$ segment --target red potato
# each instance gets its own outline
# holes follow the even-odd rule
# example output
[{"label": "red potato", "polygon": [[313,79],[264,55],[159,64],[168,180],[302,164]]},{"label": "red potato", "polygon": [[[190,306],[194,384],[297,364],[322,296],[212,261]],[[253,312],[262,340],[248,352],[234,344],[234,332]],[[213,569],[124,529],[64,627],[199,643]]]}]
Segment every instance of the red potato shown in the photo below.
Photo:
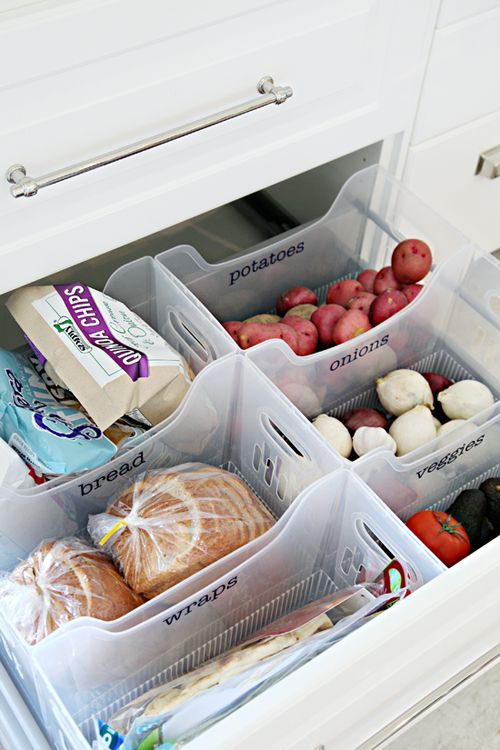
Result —
[{"label": "red potato", "polygon": [[386,430],[388,426],[388,421],[384,415],[378,410],[367,408],[357,408],[351,410],[341,417],[340,418],[343,423],[351,432],[355,432],[358,428],[363,426],[372,427],[381,427]]},{"label": "red potato", "polygon": [[386,290],[391,289],[400,290],[401,286],[395,275],[391,266],[386,266],[380,270],[375,278],[373,286],[373,292],[377,295],[384,293]]},{"label": "red potato", "polygon": [[360,310],[368,315],[372,302],[376,299],[376,295],[368,292],[361,292],[350,300],[347,305],[347,309],[355,309]]},{"label": "red potato", "polygon": [[311,318],[312,323],[317,327],[320,343],[326,346],[331,346],[334,344],[332,336],[332,331],[335,324],[346,311],[341,305],[335,304],[323,304],[313,314]]},{"label": "red potato", "polygon": [[283,317],[288,310],[299,305],[309,304],[313,305],[317,305],[317,296],[311,289],[300,286],[288,290],[279,297],[276,303],[276,312]]},{"label": "red potato", "polygon": [[333,327],[332,337],[335,344],[341,344],[359,335],[372,328],[370,321],[367,315],[361,311],[357,310],[347,310],[344,314]]},{"label": "red potato", "polygon": [[250,322],[252,323],[244,323],[237,332],[238,343],[242,349],[247,349],[266,340],[276,338],[281,338],[281,331],[278,327],[279,324],[267,323],[269,324]]},{"label": "red potato", "polygon": [[373,287],[375,278],[377,275],[378,271],[374,269],[367,269],[358,274],[357,279],[362,285],[364,289],[368,292],[373,293]]},{"label": "red potato", "polygon": [[411,284],[413,285],[403,286],[401,290],[405,295],[408,301],[408,302],[412,302],[415,298],[421,291],[423,288],[423,286],[419,284]]},{"label": "red potato", "polygon": [[434,395],[439,393],[452,385],[453,381],[446,378],[438,373],[427,372],[422,374],[429,384],[431,390]]},{"label": "red potato", "polygon": [[222,323],[222,325],[236,343],[240,344],[237,337],[237,332],[243,324],[238,321],[227,321],[229,322]]},{"label": "red potato", "polygon": [[291,327],[286,324],[282,323],[278,323],[275,327],[279,329],[279,337],[287,343],[295,354],[300,354],[300,350],[299,337],[298,333]]},{"label": "red potato", "polygon": [[309,320],[307,320],[298,316],[287,315],[284,320],[284,324],[293,328],[297,333],[299,341],[299,349],[298,354],[304,356],[315,352],[318,341],[318,331],[315,325]]},{"label": "red potato", "polygon": [[403,284],[412,284],[419,281],[424,278],[431,268],[432,262],[432,254],[428,245],[421,240],[415,239],[408,239],[399,243],[394,250],[392,255],[391,262],[395,277]]},{"label": "red potato", "polygon": [[347,279],[334,283],[328,290],[326,300],[327,304],[338,304],[345,308],[349,300],[351,299],[360,293],[365,291],[364,288],[360,282],[352,279]]},{"label": "red potato", "polygon": [[370,309],[370,319],[373,325],[379,324],[391,317],[405,307],[409,303],[406,297],[401,291],[395,290],[387,290],[375,299]]}]

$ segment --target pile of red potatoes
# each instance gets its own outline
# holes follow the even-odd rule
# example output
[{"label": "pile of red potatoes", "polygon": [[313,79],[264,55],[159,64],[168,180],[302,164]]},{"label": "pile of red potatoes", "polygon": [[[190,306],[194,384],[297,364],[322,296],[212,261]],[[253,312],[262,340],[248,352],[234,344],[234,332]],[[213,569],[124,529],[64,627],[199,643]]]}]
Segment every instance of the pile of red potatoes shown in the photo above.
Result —
[{"label": "pile of red potatoes", "polygon": [[228,321],[222,325],[243,350],[269,339],[283,339],[297,355],[309,355],[319,350],[341,344],[371,329],[394,315],[415,299],[423,287],[418,282],[424,279],[432,266],[432,254],[428,245],[420,239],[406,239],[398,244],[392,253],[391,264],[379,270],[367,269],[359,273],[356,279],[348,279],[334,283],[328,289],[325,303],[317,307],[317,295],[310,289],[301,285],[283,293],[276,302],[276,314],[258,314],[244,321]]}]

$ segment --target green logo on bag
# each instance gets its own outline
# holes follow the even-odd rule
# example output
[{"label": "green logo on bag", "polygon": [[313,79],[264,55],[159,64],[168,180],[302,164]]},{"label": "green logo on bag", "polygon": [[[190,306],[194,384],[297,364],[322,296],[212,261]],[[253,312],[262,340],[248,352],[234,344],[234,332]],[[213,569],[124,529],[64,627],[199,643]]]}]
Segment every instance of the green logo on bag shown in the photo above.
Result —
[{"label": "green logo on bag", "polygon": [[82,339],[78,331],[74,327],[73,323],[68,317],[60,317],[54,324],[54,328],[58,333],[66,335],[74,346],[82,353],[90,351],[91,347]]}]

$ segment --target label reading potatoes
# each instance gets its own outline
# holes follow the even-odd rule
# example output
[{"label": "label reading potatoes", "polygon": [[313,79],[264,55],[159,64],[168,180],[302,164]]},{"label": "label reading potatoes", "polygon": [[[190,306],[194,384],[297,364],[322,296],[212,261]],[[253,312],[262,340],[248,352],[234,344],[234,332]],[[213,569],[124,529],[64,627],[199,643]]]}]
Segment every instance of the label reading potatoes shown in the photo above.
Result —
[{"label": "label reading potatoes", "polygon": [[238,269],[231,271],[229,275],[229,286],[233,285],[241,279],[249,275],[265,269],[288,258],[301,253],[306,249],[304,241],[301,241],[285,249],[276,252],[272,252],[266,257],[260,258],[259,260],[253,259],[252,261]]},{"label": "label reading potatoes", "polygon": [[207,603],[212,602],[219,598],[225,591],[234,587],[238,582],[237,576],[234,576],[225,582],[220,584],[210,591],[186,606],[164,619],[163,622],[169,626],[178,621],[183,617],[190,614],[193,611]]},{"label": "label reading potatoes", "polygon": [[435,461],[422,469],[416,472],[417,478],[422,479],[424,475],[437,471],[452,463],[459,458],[465,453],[469,452],[482,443],[485,437],[485,433],[476,439],[462,445],[458,448],[442,457],[439,461]]},{"label": "label reading potatoes", "polygon": [[344,355],[341,359],[337,359],[332,362],[330,366],[330,371],[334,372],[340,368],[353,362],[369,353],[370,353],[384,346],[389,343],[390,337],[388,333],[379,339],[373,341],[368,345],[356,348],[354,352]]}]

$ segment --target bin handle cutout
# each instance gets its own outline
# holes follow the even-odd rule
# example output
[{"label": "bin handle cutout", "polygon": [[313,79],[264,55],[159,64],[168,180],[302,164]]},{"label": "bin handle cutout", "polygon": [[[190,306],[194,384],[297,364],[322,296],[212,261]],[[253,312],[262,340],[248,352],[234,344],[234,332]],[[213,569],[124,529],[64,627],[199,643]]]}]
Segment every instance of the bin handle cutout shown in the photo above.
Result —
[{"label": "bin handle cutout", "polygon": [[215,359],[215,353],[210,349],[194,326],[187,324],[179,313],[180,312],[170,309],[167,314],[170,327],[180,342],[189,349],[192,356],[204,366]]},{"label": "bin handle cutout", "polygon": [[358,536],[373,549],[384,554],[389,560],[398,556],[387,547],[377,534],[371,529],[367,521],[359,517],[355,521],[355,525]]},{"label": "bin handle cutout", "polygon": [[294,437],[293,440],[265,413],[261,413],[261,423],[265,431],[276,444],[289,455],[294,454],[301,458],[305,458],[310,461],[310,457],[306,450],[302,446],[300,442]]}]

